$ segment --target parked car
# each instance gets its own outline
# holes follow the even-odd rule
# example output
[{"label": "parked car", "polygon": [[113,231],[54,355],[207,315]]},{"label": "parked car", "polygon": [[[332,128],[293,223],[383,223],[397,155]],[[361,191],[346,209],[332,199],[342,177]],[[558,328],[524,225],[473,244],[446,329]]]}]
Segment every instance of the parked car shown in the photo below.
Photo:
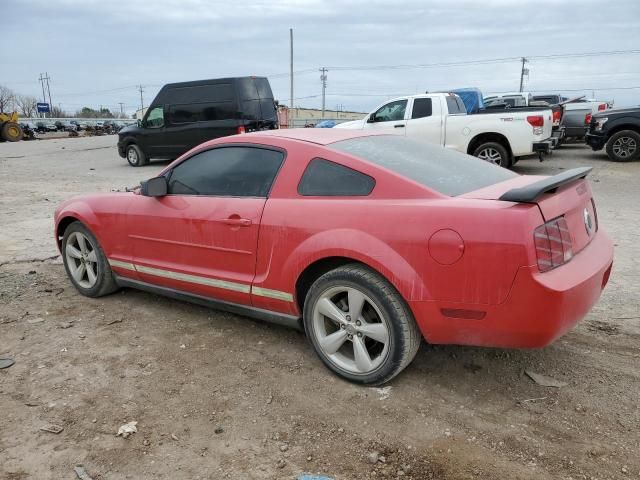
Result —
[{"label": "parked car", "polygon": [[57,132],[58,130],[57,126],[55,124],[48,122],[36,122],[36,129],[38,133]]},{"label": "parked car", "polygon": [[559,94],[543,94],[533,96],[534,100],[547,102],[551,104],[558,104],[563,105],[564,109],[563,119],[561,123],[565,130],[565,137],[579,141],[583,141],[589,127],[589,123],[593,114],[605,110],[610,107],[607,102],[590,99],[586,99],[584,96],[573,98],[568,98]]},{"label": "parked car", "polygon": [[22,128],[23,134],[23,139],[26,140],[32,140],[36,138],[37,127],[35,123],[31,122],[22,122],[21,121],[20,126]]},{"label": "parked car", "polygon": [[76,129],[78,132],[86,129],[86,125],[84,125],[80,122],[76,120],[70,120],[70,123],[74,125],[75,125]]},{"label": "parked car", "polygon": [[504,167],[511,167],[519,158],[535,154],[546,154],[552,150],[552,111],[547,107],[533,107],[514,109],[483,110],[475,114],[467,114],[465,105],[459,96],[452,93],[433,93],[427,94],[398,97],[379,106],[363,119],[339,124],[333,128],[360,129],[391,133],[419,139],[470,154]]},{"label": "parked car", "polygon": [[147,110],[146,114],[138,126],[123,128],[119,133],[118,150],[121,157],[126,158],[130,165],[135,166],[145,165],[152,158],[173,159],[206,140],[241,133],[278,128],[276,105],[267,77],[238,77],[167,84],[162,88]]},{"label": "parked car", "polygon": [[390,380],[411,362],[424,336],[431,344],[460,344],[515,348],[543,347],[561,336],[589,312],[609,279],[613,256],[612,241],[597,220],[590,185],[585,178],[591,168],[571,169],[552,177],[524,176],[454,151],[399,136],[345,130],[313,128],[269,131],[211,140],[190,151],[134,191],[103,193],[72,198],[56,208],[54,232],[70,281],[83,296],[100,297],[123,287],[132,287],[304,329],[321,360],[337,375],[356,383],[379,384]]},{"label": "parked car", "polygon": [[611,160],[623,162],[640,159],[640,107],[632,107],[606,110],[592,116],[588,132],[586,136],[586,143],[591,146],[594,151],[600,150],[606,147],[607,154]]}]

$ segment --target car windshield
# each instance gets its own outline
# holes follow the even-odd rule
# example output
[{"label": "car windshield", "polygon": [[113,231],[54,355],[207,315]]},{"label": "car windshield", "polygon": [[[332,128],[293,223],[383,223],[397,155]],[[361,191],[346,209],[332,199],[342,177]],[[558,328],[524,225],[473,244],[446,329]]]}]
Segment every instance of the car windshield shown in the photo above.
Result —
[{"label": "car windshield", "polygon": [[440,193],[451,196],[457,196],[519,176],[506,169],[471,156],[443,148],[439,146],[416,141],[397,136],[385,135],[376,136],[360,137],[336,142],[329,145],[330,148],[347,153],[388,169]]}]

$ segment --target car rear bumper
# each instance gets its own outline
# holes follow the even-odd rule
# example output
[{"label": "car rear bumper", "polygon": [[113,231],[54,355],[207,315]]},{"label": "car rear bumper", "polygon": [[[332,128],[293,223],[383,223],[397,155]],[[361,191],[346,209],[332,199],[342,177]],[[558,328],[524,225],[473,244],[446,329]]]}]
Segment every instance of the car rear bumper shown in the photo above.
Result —
[{"label": "car rear bumper", "polygon": [[607,139],[605,135],[601,133],[587,133],[585,136],[585,140],[588,145],[594,150],[601,150],[606,145]]},{"label": "car rear bumper", "polygon": [[503,303],[495,305],[471,304],[455,304],[431,301],[419,301],[409,302],[419,326],[428,342],[436,344],[452,344],[514,348],[534,348],[546,346],[564,334],[584,318],[598,300],[609,278],[613,262],[613,244],[606,232],[600,230],[590,244],[574,256],[570,262],[549,272],[539,273],[537,266],[522,267],[518,270],[509,294]]}]

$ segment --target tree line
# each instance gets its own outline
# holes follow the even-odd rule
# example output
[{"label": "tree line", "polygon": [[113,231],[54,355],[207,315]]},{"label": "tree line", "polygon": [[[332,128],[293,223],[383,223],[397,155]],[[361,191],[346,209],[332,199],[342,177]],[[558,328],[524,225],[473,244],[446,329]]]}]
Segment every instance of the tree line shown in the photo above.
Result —
[{"label": "tree line", "polygon": [[[31,118],[38,116],[37,107],[38,99],[30,95],[23,95],[15,92],[7,87],[0,85],[0,112],[9,113],[15,111],[22,117]],[[74,114],[70,114],[56,106],[50,105],[50,113],[47,115],[52,118],[102,118],[106,119],[121,118],[129,118],[126,114],[124,115],[118,112],[111,112],[109,108],[94,109],[89,107],[84,107],[78,110]]]}]

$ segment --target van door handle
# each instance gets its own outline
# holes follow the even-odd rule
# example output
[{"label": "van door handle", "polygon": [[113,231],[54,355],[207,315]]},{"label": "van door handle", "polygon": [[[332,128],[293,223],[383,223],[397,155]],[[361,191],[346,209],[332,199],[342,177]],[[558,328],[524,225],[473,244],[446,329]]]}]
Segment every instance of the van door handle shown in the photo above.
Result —
[{"label": "van door handle", "polygon": [[395,127],[393,128],[402,128],[406,126],[403,124],[397,124],[393,126]]},{"label": "van door handle", "polygon": [[224,222],[222,223],[232,226],[239,226],[246,227],[251,226],[252,222],[250,219],[242,218],[238,217],[240,216],[232,216],[228,218],[221,221]]}]

